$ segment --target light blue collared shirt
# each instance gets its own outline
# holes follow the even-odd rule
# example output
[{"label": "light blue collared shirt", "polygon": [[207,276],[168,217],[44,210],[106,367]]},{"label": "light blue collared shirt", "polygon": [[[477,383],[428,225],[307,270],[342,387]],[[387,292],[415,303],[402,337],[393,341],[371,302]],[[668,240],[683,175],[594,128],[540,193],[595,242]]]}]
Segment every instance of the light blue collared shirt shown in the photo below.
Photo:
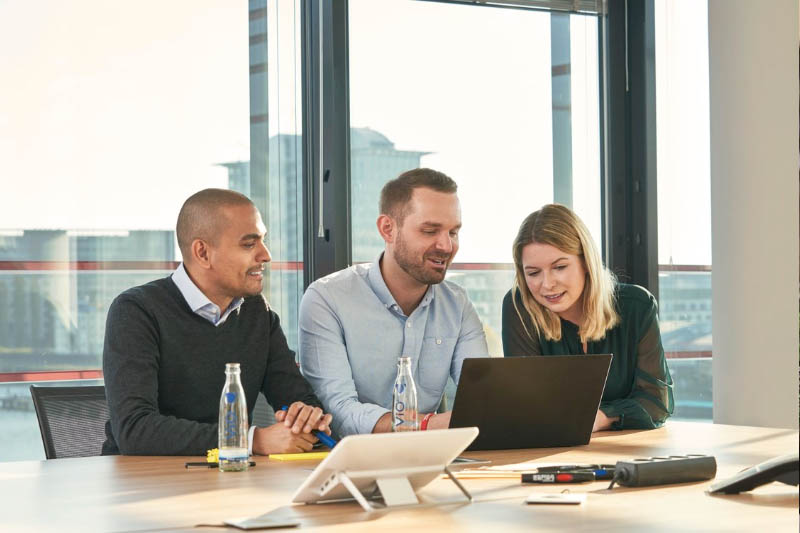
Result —
[{"label": "light blue collared shirt", "polygon": [[190,278],[186,271],[183,263],[181,263],[174,272],[171,277],[193,312],[207,320],[216,326],[220,326],[225,322],[232,312],[236,311],[244,302],[244,298],[239,297],[233,300],[223,314],[218,306],[210,301],[206,295],[198,288]]},{"label": "light blue collared shirt", "polygon": [[379,256],[375,263],[355,265],[314,282],[307,290],[300,305],[299,322],[299,349],[301,370],[328,412],[333,415],[332,429],[341,436],[371,432],[380,417],[390,411],[398,357],[410,356],[417,392],[419,412],[434,412],[439,406],[449,375],[457,384],[464,359],[468,357],[488,357],[488,350],[482,324],[464,289],[449,281],[430,286],[420,303],[410,316],[406,316],[389,291],[380,271]]}]

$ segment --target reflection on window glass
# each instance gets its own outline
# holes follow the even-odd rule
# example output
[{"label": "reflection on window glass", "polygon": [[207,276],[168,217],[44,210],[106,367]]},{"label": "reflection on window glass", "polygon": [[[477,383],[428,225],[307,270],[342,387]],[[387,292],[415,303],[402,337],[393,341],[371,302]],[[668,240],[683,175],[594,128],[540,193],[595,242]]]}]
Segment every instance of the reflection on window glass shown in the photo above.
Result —
[{"label": "reflection on window glass", "polygon": [[[302,0],[260,0],[266,7],[268,26],[265,45],[268,50],[267,85],[263,85],[263,75],[254,73],[252,50],[254,41],[258,41],[263,37],[251,35],[251,84],[250,88],[251,110],[251,159],[262,165],[263,171],[253,174],[251,180],[266,191],[261,201],[268,231],[268,243],[273,259],[265,290],[268,299],[280,316],[282,326],[290,347],[297,351],[297,319],[300,299],[303,291],[302,180],[302,129],[301,8]],[[255,110],[255,93],[268,102],[268,116],[263,118]],[[266,146],[262,143],[265,135],[269,136]],[[251,0],[251,12],[261,12],[255,9]],[[258,194],[252,194],[257,202]]]},{"label": "reflection on window glass", "polygon": [[296,0],[220,2],[213,0],[144,1],[128,5],[100,0],[27,2],[23,0],[0,1],[0,67],[4,74],[4,98],[0,99],[0,157],[3,161],[3,192],[0,196],[0,427],[4,427],[0,460],[44,458],[28,387],[33,380],[52,385],[74,378],[69,384],[96,384],[100,374],[106,312],[114,297],[130,287],[169,275],[181,260],[173,229],[179,209],[188,195],[207,187],[233,188],[250,196],[262,211],[274,260],[264,291],[280,315],[291,346],[296,346],[296,309],[302,282],[298,143],[299,139],[299,55],[300,1]]},{"label": "reflection on window glass", "polygon": [[522,10],[398,0],[353,0],[349,2],[352,242],[354,262],[373,261],[384,247],[375,227],[380,187],[403,171],[424,165],[446,173],[458,183],[463,222],[458,255],[448,277],[466,288],[485,325],[492,355],[501,355],[500,334],[501,302],[513,279],[511,243],[524,216],[553,200],[570,205],[585,219],[597,241],[601,243],[599,146],[598,25],[595,17]]},{"label": "reflection on window glass", "polygon": [[662,338],[675,384],[675,417],[708,420],[712,419],[711,372],[712,337],[711,332],[711,243],[710,196],[707,5],[689,0],[655,0],[658,198],[659,236],[659,310]]}]

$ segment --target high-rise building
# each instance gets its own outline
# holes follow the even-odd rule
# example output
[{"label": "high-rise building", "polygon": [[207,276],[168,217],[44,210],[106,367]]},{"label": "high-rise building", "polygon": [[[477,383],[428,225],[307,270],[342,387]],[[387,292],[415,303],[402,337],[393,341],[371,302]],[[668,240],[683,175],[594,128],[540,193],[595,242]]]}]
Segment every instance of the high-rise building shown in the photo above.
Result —
[{"label": "high-rise building", "polygon": [[[297,348],[297,318],[303,283],[302,263],[303,259],[302,210],[302,139],[299,135],[281,134],[270,138],[268,144],[268,191],[262,196],[269,199],[262,209],[268,234],[267,243],[274,260],[265,284],[267,298],[279,313],[290,345]],[[372,261],[383,248],[383,243],[375,228],[380,190],[385,182],[410,169],[419,167],[420,159],[427,152],[398,150],[384,135],[368,128],[351,128],[351,216],[353,231],[353,259],[357,262]],[[228,188],[247,194],[259,188],[252,184],[265,178],[253,175],[249,161],[219,163],[228,169]]]},{"label": "high-rise building", "polygon": [[249,197],[251,196],[250,189],[250,161],[237,161],[235,162],[222,163],[218,166],[222,166],[226,168],[228,172],[228,188],[241,193]]},{"label": "high-rise building", "polygon": [[675,352],[712,352],[711,271],[662,271],[659,276],[659,318],[662,334],[662,341],[666,351]]},{"label": "high-rise building", "polygon": [[354,262],[372,262],[384,248],[384,244],[376,229],[380,191],[385,183],[405,171],[419,167],[421,157],[431,152],[400,150],[395,149],[394,144],[383,134],[368,128],[350,128],[351,177],[351,216],[352,238],[352,258]]},{"label": "high-rise building", "polygon": [[[106,316],[109,305],[117,295],[128,288],[167,275],[175,258],[174,231],[137,231],[89,232],[61,230],[25,230],[0,235],[0,261],[20,263],[19,268],[0,269],[0,348],[7,371],[49,369],[100,368]],[[142,261],[152,263],[147,270],[140,269]],[[138,263],[128,267],[127,262]]]}]

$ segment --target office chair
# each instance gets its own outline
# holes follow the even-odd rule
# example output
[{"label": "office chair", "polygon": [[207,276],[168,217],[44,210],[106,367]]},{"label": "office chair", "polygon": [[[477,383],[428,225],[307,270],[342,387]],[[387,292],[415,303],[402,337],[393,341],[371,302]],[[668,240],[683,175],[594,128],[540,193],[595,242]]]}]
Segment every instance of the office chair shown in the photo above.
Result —
[{"label": "office chair", "polygon": [[105,424],[110,416],[103,386],[44,387],[32,385],[30,389],[40,429],[45,452],[47,459],[71,457],[84,457],[100,455],[105,438]]},{"label": "office chair", "polygon": [[259,427],[268,427],[276,423],[274,412],[273,408],[268,404],[262,392],[259,392],[257,398],[253,413],[252,423]]}]

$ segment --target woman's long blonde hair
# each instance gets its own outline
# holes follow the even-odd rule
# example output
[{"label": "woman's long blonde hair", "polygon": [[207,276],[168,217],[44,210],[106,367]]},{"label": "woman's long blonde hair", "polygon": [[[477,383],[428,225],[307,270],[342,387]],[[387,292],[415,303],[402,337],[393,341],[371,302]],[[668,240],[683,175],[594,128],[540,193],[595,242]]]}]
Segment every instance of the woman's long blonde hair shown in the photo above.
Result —
[{"label": "woman's long blonde hair", "polygon": [[586,278],[583,294],[583,323],[578,330],[581,342],[601,340],[608,331],[620,322],[615,307],[615,295],[616,277],[603,265],[601,256],[585,224],[572,210],[560,204],[549,204],[527,216],[521,225],[513,244],[512,250],[516,272],[513,292],[520,291],[522,302],[535,329],[533,333],[529,332],[516,299],[512,298],[515,309],[528,335],[543,333],[546,339],[559,341],[562,337],[560,316],[538,303],[531,294],[526,282],[522,264],[522,250],[528,244],[537,243],[550,245],[565,253],[580,257],[586,270]]}]

